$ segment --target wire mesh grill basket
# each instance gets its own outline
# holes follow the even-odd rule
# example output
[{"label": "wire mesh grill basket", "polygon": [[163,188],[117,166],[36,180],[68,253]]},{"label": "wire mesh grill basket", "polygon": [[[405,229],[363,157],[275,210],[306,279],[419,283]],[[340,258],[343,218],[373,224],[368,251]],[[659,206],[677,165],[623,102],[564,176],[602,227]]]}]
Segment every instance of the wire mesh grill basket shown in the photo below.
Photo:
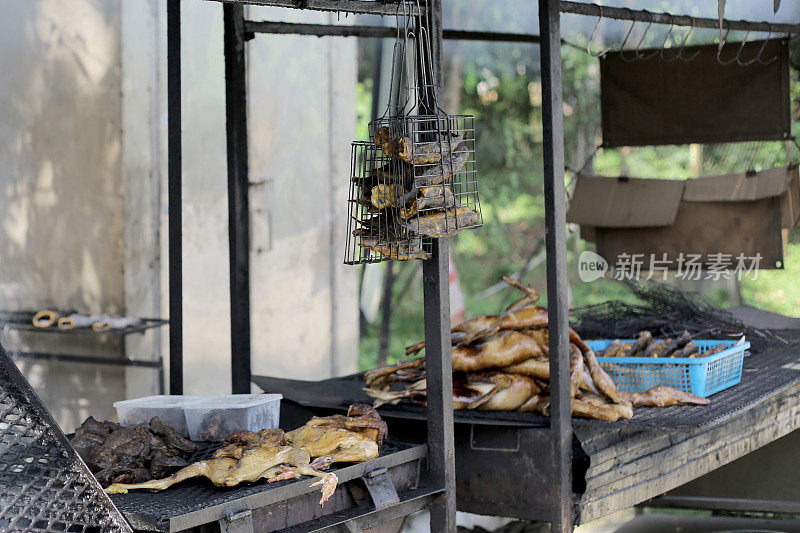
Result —
[{"label": "wire mesh grill basket", "polygon": [[70,533],[91,531],[131,532],[128,524],[104,492],[87,467],[80,459],[37,396],[4,350],[0,346],[0,531],[56,531]]},{"label": "wire mesh grill basket", "polygon": [[432,239],[451,237],[464,229],[480,227],[483,223],[478,192],[474,117],[467,115],[448,115],[436,103],[437,88],[433,82],[431,45],[425,30],[427,25],[422,18],[409,16],[398,17],[398,37],[394,50],[391,87],[386,113],[369,124],[369,140],[352,144],[348,215],[349,219],[345,258],[346,265],[393,260],[429,259]]},{"label": "wire mesh grill basket", "polygon": [[464,229],[482,226],[475,162],[474,120],[471,116],[417,115],[405,117],[383,118],[370,123],[370,141],[352,143],[351,166],[354,171],[351,179],[349,201],[349,228],[345,263],[352,264],[390,260],[425,259],[429,257],[430,239],[449,237]]}]

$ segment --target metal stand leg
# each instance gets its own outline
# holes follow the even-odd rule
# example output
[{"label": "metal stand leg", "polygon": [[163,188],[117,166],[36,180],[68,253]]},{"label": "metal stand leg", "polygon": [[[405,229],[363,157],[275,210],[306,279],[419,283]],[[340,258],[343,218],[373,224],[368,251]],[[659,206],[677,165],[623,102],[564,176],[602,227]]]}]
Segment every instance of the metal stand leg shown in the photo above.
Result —
[{"label": "metal stand leg", "polygon": [[569,369],[567,267],[564,167],[560,25],[560,0],[539,0],[539,10],[541,45],[541,71],[543,102],[542,118],[544,135],[543,148],[548,300],[551,390],[551,424],[553,475],[552,531],[569,532],[573,530],[572,485],[572,438]]},{"label": "metal stand leg", "polygon": [[[455,461],[454,448],[452,367],[451,356],[449,292],[449,241],[445,239],[434,239],[431,258],[423,262],[423,271],[427,382],[428,462],[430,478],[437,487],[443,487],[446,491],[434,500],[431,510],[431,532],[456,533]],[[442,10],[441,0],[427,0],[425,7],[427,15],[421,22],[427,25],[427,33],[430,37],[431,69],[435,94],[431,93],[430,88],[421,88],[421,113],[436,113],[434,101],[442,102],[442,34],[441,30]]]},{"label": "metal stand leg", "polygon": [[182,141],[181,118],[181,28],[180,0],[167,0],[167,62],[168,106],[168,221],[169,321],[170,345],[169,352],[169,394],[183,394],[182,321]]},{"label": "metal stand leg", "polygon": [[229,240],[231,323],[231,368],[233,393],[249,393],[251,389],[250,381],[251,369],[249,246],[249,194],[247,118],[247,98],[245,54],[246,39],[244,25],[244,6],[225,4],[223,8],[224,18],[224,39],[226,94],[226,123],[228,180]]},{"label": "metal stand leg", "polygon": [[435,500],[431,510],[431,531],[439,533],[456,533],[455,515],[456,511],[452,376],[449,300],[449,243],[447,239],[434,240],[431,258],[423,262],[423,271],[427,383],[428,463],[430,478],[436,486],[445,488],[445,492]]}]

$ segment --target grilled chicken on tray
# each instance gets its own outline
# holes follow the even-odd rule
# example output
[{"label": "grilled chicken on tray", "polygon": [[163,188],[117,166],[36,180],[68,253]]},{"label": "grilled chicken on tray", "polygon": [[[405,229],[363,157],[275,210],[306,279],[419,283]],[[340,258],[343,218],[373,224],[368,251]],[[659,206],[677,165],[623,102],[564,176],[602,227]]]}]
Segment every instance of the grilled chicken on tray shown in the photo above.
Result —
[{"label": "grilled chicken on tray", "polygon": [[205,477],[218,487],[231,487],[243,482],[253,482],[263,479],[273,482],[296,478],[306,475],[319,478],[312,486],[322,485],[321,505],[335,492],[338,480],[335,474],[322,472],[335,462],[362,462],[379,457],[379,447],[386,435],[386,424],[372,407],[364,405],[351,405],[347,416],[313,417],[307,425],[285,434],[282,430],[240,431],[228,435],[225,446],[215,451],[211,459],[194,463],[163,479],[131,484],[117,483],[110,485],[105,491],[111,494],[122,493],[137,489],[163,490],[173,485],[194,477]]},{"label": "grilled chicken on tray", "polygon": [[[550,404],[549,381],[550,376],[547,309],[536,305],[539,296],[535,289],[503,276],[505,282],[523,292],[524,296],[507,307],[502,314],[476,316],[453,327],[451,331],[454,409],[533,412],[549,415]],[[607,421],[633,418],[633,407],[661,407],[671,405],[705,405],[709,400],[665,386],[660,386],[641,394],[622,393],[599,363],[594,352],[575,331],[569,330],[570,392],[573,415]],[[368,371],[364,375],[366,393],[375,399],[374,405],[396,404],[403,400],[424,406],[426,400],[425,359],[420,357],[391,366]],[[635,342],[625,344],[621,342],[612,343],[605,353],[635,353],[649,351],[655,355],[692,352],[696,347],[687,333],[676,338],[663,341],[654,340],[649,332],[643,332]],[[413,355],[424,349],[425,342],[406,347],[406,355]],[[396,390],[399,383],[407,384],[402,390]]]}]

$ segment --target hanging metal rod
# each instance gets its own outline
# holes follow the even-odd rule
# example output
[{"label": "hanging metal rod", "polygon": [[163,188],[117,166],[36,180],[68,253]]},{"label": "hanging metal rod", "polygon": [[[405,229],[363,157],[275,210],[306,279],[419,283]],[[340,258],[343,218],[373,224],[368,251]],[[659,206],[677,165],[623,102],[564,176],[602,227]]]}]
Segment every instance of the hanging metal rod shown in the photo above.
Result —
[{"label": "hanging metal rod", "polygon": [[[700,28],[719,29],[720,24],[718,19],[693,17],[685,15],[674,15],[666,13],[656,13],[645,10],[635,10],[624,8],[601,6],[594,4],[563,0],[559,3],[561,12],[575,14],[623,20],[644,22],[660,24]],[[774,23],[723,19],[722,27],[725,29],[745,31],[768,32],[775,34],[795,34],[800,33],[800,24]]]},{"label": "hanging metal rod", "polygon": [[78,363],[82,363],[117,366],[130,366],[159,369],[163,366],[161,360],[140,360],[123,357],[124,358],[68,354],[31,352],[25,352],[17,351],[8,353],[15,358],[55,362]]},{"label": "hanging metal rod", "polygon": [[[320,37],[325,36],[388,38],[397,38],[397,28],[386,26],[338,25],[276,22],[272,21],[245,21],[245,31],[249,33],[283,34],[307,35]],[[539,43],[539,35],[514,33],[472,31],[443,29],[443,39],[454,40],[510,42]]]},{"label": "hanging metal rod", "polygon": [[420,9],[416,6],[401,6],[396,2],[388,2],[361,0],[216,0],[225,3],[280,7],[311,10],[360,14],[391,15],[403,14],[410,15],[420,15]]}]

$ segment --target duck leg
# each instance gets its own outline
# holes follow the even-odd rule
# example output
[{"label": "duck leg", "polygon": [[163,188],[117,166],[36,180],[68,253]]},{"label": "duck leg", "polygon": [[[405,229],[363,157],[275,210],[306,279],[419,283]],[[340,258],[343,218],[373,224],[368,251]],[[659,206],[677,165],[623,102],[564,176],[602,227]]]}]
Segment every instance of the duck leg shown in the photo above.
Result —
[{"label": "duck leg", "polygon": [[176,484],[191,478],[204,476],[211,480],[214,484],[219,486],[223,485],[225,480],[232,470],[236,468],[238,461],[227,457],[223,457],[207,461],[202,461],[195,463],[183,468],[169,477],[157,480],[150,480],[146,482],[133,484],[114,483],[105,489],[105,492],[112,494],[123,494],[128,492],[128,490],[143,489],[148,489],[156,491],[164,490]]}]

